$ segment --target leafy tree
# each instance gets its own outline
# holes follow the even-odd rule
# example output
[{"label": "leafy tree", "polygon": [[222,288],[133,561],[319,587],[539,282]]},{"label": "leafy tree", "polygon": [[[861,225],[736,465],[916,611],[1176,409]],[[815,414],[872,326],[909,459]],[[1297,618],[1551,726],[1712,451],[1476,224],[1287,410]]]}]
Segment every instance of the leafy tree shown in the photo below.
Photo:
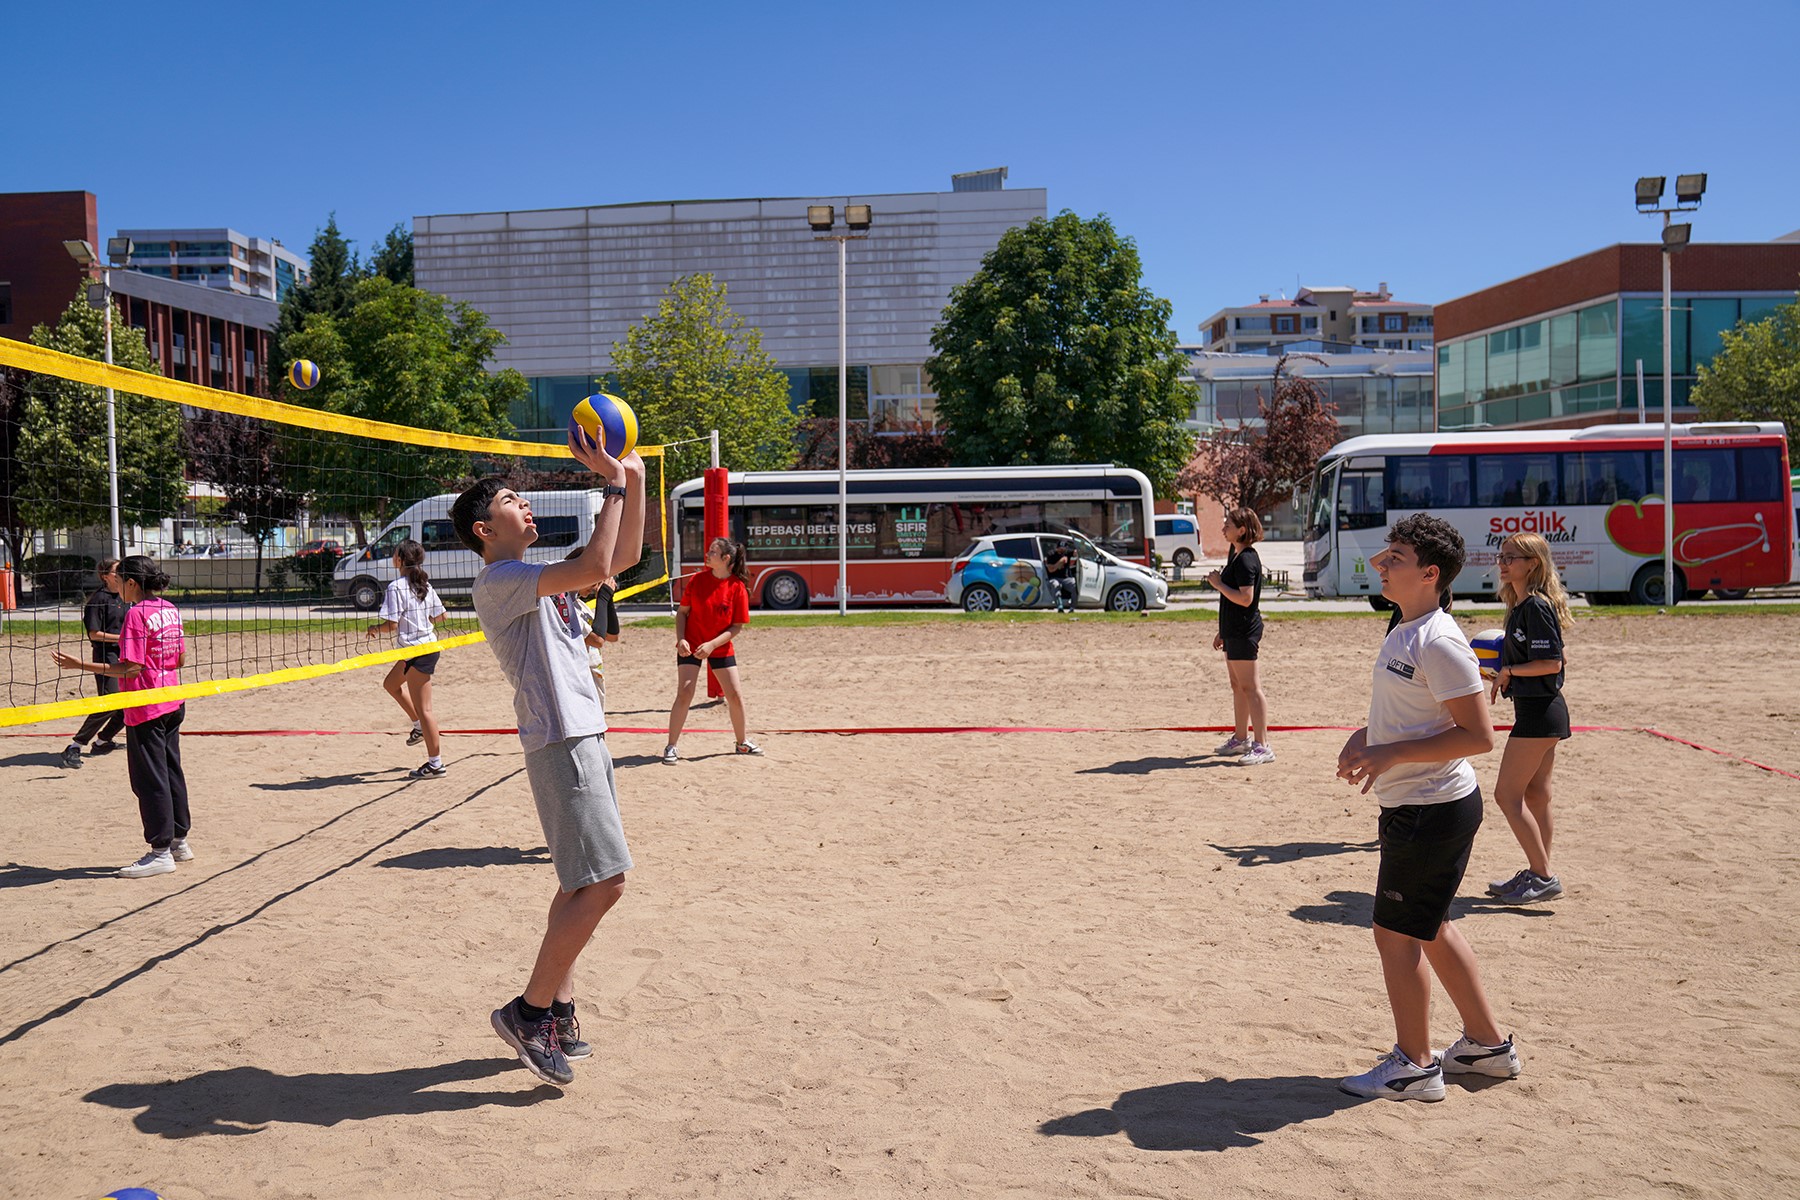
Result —
[{"label": "leafy tree", "polygon": [[26,373],[0,367],[0,538],[4,539],[7,551],[0,560],[15,565],[23,561],[25,545],[34,532],[21,511],[21,491],[24,465],[17,453],[25,399]]},{"label": "leafy tree", "polygon": [[[490,375],[486,367],[504,338],[476,308],[379,277],[360,280],[351,290],[349,308],[340,316],[315,312],[289,342],[293,354],[318,363],[322,382],[303,392],[282,381],[279,398],[291,403],[347,415],[434,430],[490,437],[510,435],[509,408],[528,394],[528,382],[511,368]],[[362,541],[367,520],[385,521],[401,507],[470,472],[469,453],[283,427],[281,453],[293,476],[288,485],[311,496],[314,509],[336,512],[352,520]]]},{"label": "leafy tree", "polygon": [[[851,470],[944,467],[952,464],[945,434],[914,423],[873,431],[865,422],[847,422],[847,466]],[[807,470],[836,470],[837,464],[838,427],[836,418],[807,418],[799,423],[797,468]]]},{"label": "leafy tree", "polygon": [[1246,422],[1219,428],[1201,441],[1193,458],[1175,479],[1180,494],[1212,496],[1228,508],[1243,506],[1264,514],[1290,499],[1311,476],[1323,454],[1339,439],[1334,406],[1325,400],[1323,389],[1311,381],[1288,373],[1287,365],[1291,356],[1324,362],[1312,355],[1280,356],[1270,382],[1270,399],[1256,389],[1262,427],[1252,427]]},{"label": "leafy tree", "polygon": [[263,548],[279,529],[295,520],[305,499],[288,487],[284,476],[290,473],[281,453],[282,440],[270,423],[223,413],[199,412],[188,420],[181,431],[188,462],[196,478],[217,485],[223,494],[222,513],[248,532],[257,545],[256,588],[261,591]]},{"label": "leafy tree", "polygon": [[377,248],[368,265],[368,274],[384,277],[395,283],[410,287],[414,285],[414,250],[412,233],[397,222],[387,234],[381,246]]},{"label": "leafy tree", "polygon": [[[22,523],[38,529],[75,528],[109,525],[110,492],[107,453],[107,415],[104,389],[42,374],[27,384],[16,450],[20,465],[16,504]],[[180,439],[181,410],[175,404],[118,392],[116,396],[117,463],[122,524],[148,525],[177,514],[186,494]],[[84,286],[54,326],[37,326],[32,333],[33,344],[96,360],[104,358],[104,316],[86,303]],[[114,320],[114,363],[137,371],[160,374],[140,331]]]},{"label": "leafy tree", "polygon": [[[789,383],[761,343],[759,330],[749,326],[728,305],[725,285],[704,272],[679,279],[666,290],[656,312],[628,330],[625,341],[612,346],[612,362],[620,395],[633,405],[645,441],[665,443],[704,438],[715,428],[719,431],[721,462],[735,470],[783,469],[793,464],[796,417],[789,406]],[[708,445],[697,443],[668,450],[666,467],[670,484],[697,475],[710,461]]]},{"label": "leafy tree", "polygon": [[289,347],[289,340],[303,328],[311,315],[322,313],[337,319],[349,312],[353,287],[366,273],[351,245],[342,235],[332,212],[323,230],[319,230],[308,249],[310,282],[291,288],[281,302],[268,365],[271,384],[284,373],[290,360],[306,356]]},{"label": "leafy tree", "polygon": [[1163,495],[1190,454],[1193,438],[1184,423],[1194,402],[1170,324],[1172,307],[1142,286],[1140,260],[1133,240],[1120,237],[1104,215],[1086,220],[1066,211],[1006,232],[971,279],[955,288],[931,341],[936,354],[927,366],[938,390],[938,418],[947,425],[950,451],[963,464],[988,465],[1112,462],[1141,469]]},{"label": "leafy tree", "polygon": [[1771,315],[1722,334],[1722,347],[1709,364],[1700,366],[1692,397],[1704,419],[1726,421],[1781,421],[1785,426],[1790,449],[1800,445],[1796,438],[1800,433],[1800,295],[1795,302],[1778,307]]}]

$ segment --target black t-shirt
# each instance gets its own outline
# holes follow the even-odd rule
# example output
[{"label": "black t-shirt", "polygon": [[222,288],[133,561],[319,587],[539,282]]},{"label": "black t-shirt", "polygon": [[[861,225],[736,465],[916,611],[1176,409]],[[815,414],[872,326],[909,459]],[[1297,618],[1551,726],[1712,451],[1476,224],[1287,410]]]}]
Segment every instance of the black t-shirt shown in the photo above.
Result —
[{"label": "black t-shirt", "polygon": [[[83,623],[88,634],[105,633],[115,635],[121,633],[124,619],[129,607],[120,596],[102,587],[88,597],[83,610]],[[119,660],[119,647],[117,642],[90,641],[91,661],[95,663],[116,664]]]},{"label": "black t-shirt", "polygon": [[1220,576],[1221,582],[1227,586],[1239,589],[1250,589],[1253,594],[1252,605],[1245,607],[1221,596],[1219,614],[1219,633],[1224,638],[1237,640],[1261,638],[1263,624],[1259,606],[1262,583],[1262,570],[1259,556],[1253,547],[1232,552]]},{"label": "black t-shirt", "polygon": [[1073,577],[1075,558],[1073,551],[1060,547],[1051,550],[1046,564],[1048,577],[1053,580],[1060,580]]},{"label": "black t-shirt", "polygon": [[[1501,665],[1508,667],[1531,661],[1563,659],[1564,649],[1560,624],[1553,608],[1546,599],[1534,593],[1528,595],[1507,613]],[[1553,676],[1510,676],[1506,695],[1513,699],[1553,697],[1561,692],[1565,674],[1560,670]]]}]

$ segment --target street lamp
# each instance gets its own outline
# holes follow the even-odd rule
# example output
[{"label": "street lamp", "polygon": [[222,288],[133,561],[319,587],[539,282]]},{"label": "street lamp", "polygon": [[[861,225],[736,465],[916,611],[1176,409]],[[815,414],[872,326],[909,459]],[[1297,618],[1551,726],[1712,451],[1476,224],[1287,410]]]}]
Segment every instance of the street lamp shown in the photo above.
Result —
[{"label": "street lamp", "polygon": [[[113,364],[112,305],[110,287],[110,270],[101,264],[91,245],[84,239],[63,241],[64,248],[89,276],[98,271],[99,281],[88,285],[85,295],[89,304],[102,310],[105,331],[104,361],[110,368]],[[122,558],[124,554],[119,498],[115,391],[109,382],[106,388],[108,474],[109,478],[111,542],[114,554]],[[107,241],[106,251],[112,266],[122,266],[129,262],[134,249],[131,239],[117,235]]]},{"label": "street lamp", "polygon": [[839,615],[846,615],[848,594],[847,557],[847,314],[846,291],[847,269],[847,241],[866,238],[873,219],[871,206],[864,204],[847,204],[844,209],[845,233],[834,233],[835,211],[832,205],[808,205],[807,220],[816,240],[836,242],[838,247],[838,337],[839,359],[838,387],[839,399],[838,441],[838,516],[839,572],[837,588]]},{"label": "street lamp", "polygon": [[1700,206],[1707,184],[1707,173],[1678,175],[1676,185],[1676,205],[1670,208],[1661,207],[1667,177],[1640,177],[1636,182],[1635,201],[1638,212],[1662,216],[1662,329],[1664,436],[1664,515],[1663,592],[1665,604],[1673,608],[1680,598],[1675,582],[1673,517],[1675,481],[1672,441],[1672,301],[1671,270],[1672,256],[1690,243],[1692,224],[1673,224],[1670,219],[1673,214],[1692,211]]}]

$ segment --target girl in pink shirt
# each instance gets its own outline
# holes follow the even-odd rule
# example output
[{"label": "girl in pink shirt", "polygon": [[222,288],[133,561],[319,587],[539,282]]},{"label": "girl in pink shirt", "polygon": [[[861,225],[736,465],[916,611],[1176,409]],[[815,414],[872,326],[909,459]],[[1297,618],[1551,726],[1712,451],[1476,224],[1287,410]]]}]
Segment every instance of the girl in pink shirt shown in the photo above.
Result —
[{"label": "girl in pink shirt", "polygon": [[[139,804],[148,854],[117,872],[123,878],[141,878],[173,872],[176,864],[195,857],[187,839],[191,826],[186,782],[180,759],[179,732],[185,709],[181,700],[163,700],[124,709],[129,777]],[[86,663],[58,651],[52,655],[62,668],[86,670],[120,679],[121,692],[130,693],[178,685],[185,656],[184,628],[178,610],[158,594],[168,587],[169,577],[147,556],[125,557],[118,566],[121,596],[129,606],[119,638],[118,663]]]}]

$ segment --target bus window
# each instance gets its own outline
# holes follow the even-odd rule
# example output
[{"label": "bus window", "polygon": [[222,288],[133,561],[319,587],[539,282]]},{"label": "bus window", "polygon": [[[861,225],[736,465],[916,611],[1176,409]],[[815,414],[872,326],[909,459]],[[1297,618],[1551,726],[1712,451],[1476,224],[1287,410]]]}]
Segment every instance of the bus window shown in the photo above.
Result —
[{"label": "bus window", "polygon": [[1386,497],[1388,510],[1426,511],[1438,508],[1469,506],[1471,499],[1469,459],[1460,455],[1415,455],[1390,457],[1387,464]]},{"label": "bus window", "polygon": [[1737,500],[1736,455],[1732,449],[1695,449],[1678,452],[1676,456],[1676,478],[1675,503],[1698,503]]},{"label": "bus window", "polygon": [[1782,480],[1780,452],[1775,446],[1763,447],[1747,447],[1739,450],[1738,500],[1745,502],[1767,502],[1783,499],[1784,489]]},{"label": "bus window", "polygon": [[1610,505],[1620,500],[1637,502],[1660,487],[1652,487],[1646,468],[1646,457],[1643,452],[1632,450],[1601,450],[1566,454],[1564,458],[1564,502],[1569,504]]},{"label": "bus window", "polygon": [[[751,561],[784,560],[808,560],[816,556],[806,527],[808,510],[801,506],[755,505],[743,509],[746,556]],[[684,547],[694,547],[693,557],[698,558],[704,554],[703,532],[696,523],[691,529],[685,525],[682,534]],[[834,507],[830,512],[831,527],[835,532],[836,512]]]},{"label": "bus window", "polygon": [[1482,507],[1499,507],[1558,504],[1562,502],[1557,457],[1554,453],[1481,454],[1474,457],[1475,504]]},{"label": "bus window", "polygon": [[1386,523],[1386,509],[1383,499],[1383,474],[1373,471],[1344,471],[1339,482],[1337,507],[1339,528],[1343,530],[1358,530],[1384,527]]}]

